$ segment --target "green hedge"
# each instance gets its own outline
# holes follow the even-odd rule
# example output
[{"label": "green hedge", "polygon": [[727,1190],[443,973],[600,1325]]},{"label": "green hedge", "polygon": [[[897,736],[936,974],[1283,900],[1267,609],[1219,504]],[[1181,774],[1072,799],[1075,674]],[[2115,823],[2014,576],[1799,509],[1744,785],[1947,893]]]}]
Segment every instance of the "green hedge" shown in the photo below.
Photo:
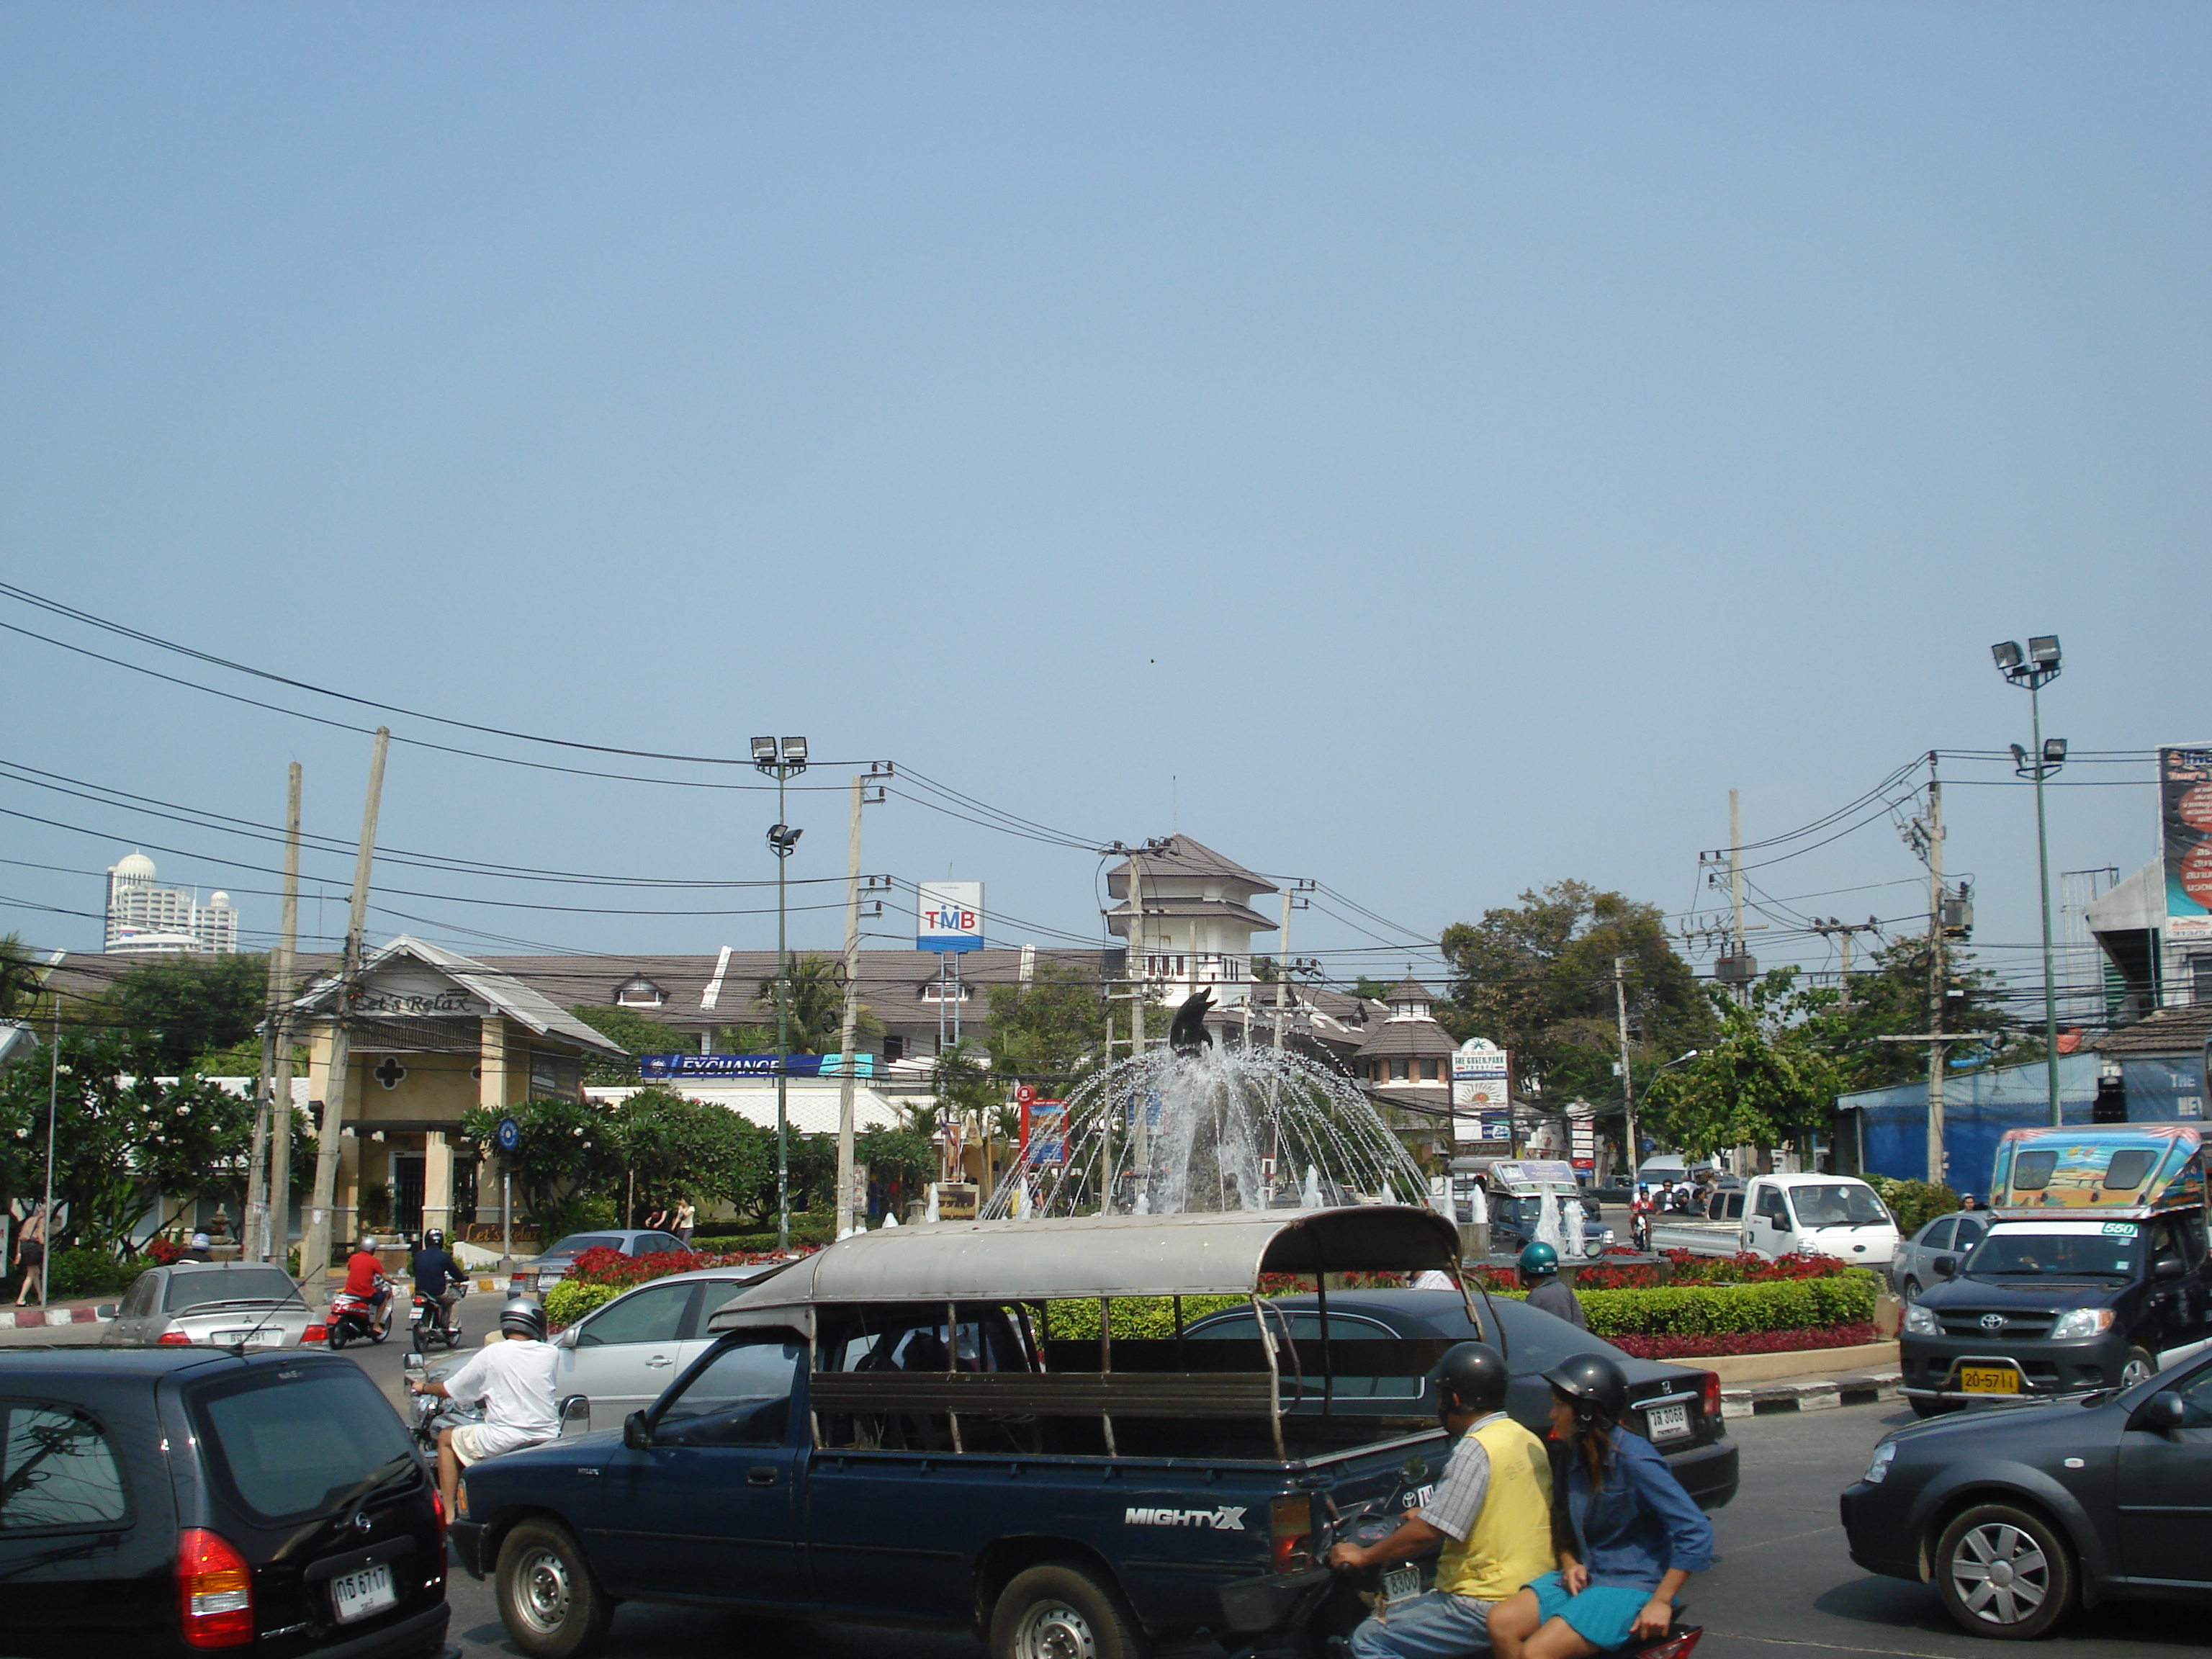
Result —
[{"label": "green hedge", "polygon": [[[1113,1334],[1116,1339],[1173,1338],[1176,1328],[1172,1297],[1113,1297]],[[1054,1301],[1048,1304],[1048,1334],[1051,1340],[1094,1339],[1100,1334],[1099,1303],[1093,1299]],[[1227,1308],[1245,1305],[1245,1297],[1223,1295],[1190,1296],[1182,1299],[1185,1328],[1199,1319]]]},{"label": "green hedge", "polygon": [[1869,1270],[1857,1269],[1835,1277],[1748,1285],[1584,1291],[1577,1293],[1593,1335],[1720,1334],[1780,1329],[1799,1329],[1872,1322],[1878,1286],[1876,1277]]},{"label": "green hedge", "polygon": [[564,1279],[547,1291],[544,1304],[549,1326],[556,1329],[572,1323],[622,1293],[626,1286],[581,1284]]},{"label": "green hedge", "polygon": [[[738,1224],[725,1223],[695,1228],[692,1242],[694,1248],[704,1249],[711,1245],[717,1252],[767,1252],[780,1248],[775,1231],[740,1231]],[[793,1245],[825,1245],[831,1242],[835,1218],[817,1220],[794,1215],[789,1234]]]},{"label": "green hedge", "polygon": [[136,1256],[119,1261],[111,1251],[94,1248],[78,1247],[58,1249],[50,1258],[48,1295],[54,1298],[78,1298],[125,1291],[141,1273],[155,1264],[150,1256]]}]

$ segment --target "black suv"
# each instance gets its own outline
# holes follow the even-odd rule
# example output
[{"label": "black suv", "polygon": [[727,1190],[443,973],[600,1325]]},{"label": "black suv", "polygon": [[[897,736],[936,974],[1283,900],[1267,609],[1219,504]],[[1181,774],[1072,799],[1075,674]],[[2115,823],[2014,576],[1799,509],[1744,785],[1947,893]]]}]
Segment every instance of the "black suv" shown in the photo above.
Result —
[{"label": "black suv", "polygon": [[202,1347],[139,1351],[10,1350],[0,1367],[0,1648],[14,1659],[94,1654],[103,1659],[167,1658],[222,1648],[249,1650],[258,1659],[395,1659],[442,1651],[447,1624],[442,1512],[399,1419],[360,1369],[341,1357],[297,1352],[241,1358]]}]

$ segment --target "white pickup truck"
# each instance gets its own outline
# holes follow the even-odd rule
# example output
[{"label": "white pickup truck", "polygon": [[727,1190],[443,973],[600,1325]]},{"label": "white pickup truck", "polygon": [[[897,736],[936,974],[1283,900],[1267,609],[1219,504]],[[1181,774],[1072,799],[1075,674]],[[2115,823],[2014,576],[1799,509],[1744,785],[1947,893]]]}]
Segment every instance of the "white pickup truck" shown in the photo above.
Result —
[{"label": "white pickup truck", "polygon": [[1654,1218],[1650,1242],[1654,1250],[1679,1249],[1698,1255],[1730,1255],[1745,1250],[1770,1260],[1800,1252],[1836,1256],[1853,1265],[1886,1269],[1899,1240],[1894,1218],[1870,1187],[1854,1177],[1814,1174],[1754,1176],[1744,1190],[1715,1193],[1704,1218]]}]

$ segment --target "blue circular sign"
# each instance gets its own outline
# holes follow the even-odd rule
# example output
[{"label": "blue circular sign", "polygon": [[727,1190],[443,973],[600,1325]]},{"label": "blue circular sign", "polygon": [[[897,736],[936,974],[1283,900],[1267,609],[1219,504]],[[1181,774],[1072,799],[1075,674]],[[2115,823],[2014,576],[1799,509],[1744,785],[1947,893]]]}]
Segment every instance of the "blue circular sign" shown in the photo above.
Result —
[{"label": "blue circular sign", "polygon": [[511,1153],[518,1147],[520,1137],[520,1126],[516,1120],[510,1117],[500,1121],[495,1135],[495,1144],[500,1152]]}]

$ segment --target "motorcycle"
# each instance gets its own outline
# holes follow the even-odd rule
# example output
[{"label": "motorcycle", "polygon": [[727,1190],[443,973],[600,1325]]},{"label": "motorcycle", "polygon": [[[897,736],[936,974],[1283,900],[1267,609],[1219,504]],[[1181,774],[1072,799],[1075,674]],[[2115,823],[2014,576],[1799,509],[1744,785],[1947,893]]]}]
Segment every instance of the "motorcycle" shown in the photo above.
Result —
[{"label": "motorcycle", "polygon": [[[448,1350],[459,1347],[463,1335],[459,1322],[457,1308],[450,1308],[439,1298],[427,1297],[418,1291],[413,1295],[409,1315],[410,1343],[416,1354],[425,1352],[432,1344],[441,1344]],[[457,1287],[465,1296],[465,1286]]]},{"label": "motorcycle", "polygon": [[[426,1457],[435,1457],[440,1433],[444,1429],[483,1422],[483,1415],[480,1407],[463,1404],[438,1395],[410,1393],[408,1402],[408,1426],[410,1434]],[[409,1381],[430,1380],[422,1355],[410,1352],[402,1362]]]},{"label": "motorcycle", "polygon": [[[364,1338],[379,1345],[389,1339],[389,1327],[380,1321],[376,1305],[370,1300],[341,1290],[333,1293],[326,1322],[328,1346],[333,1351],[343,1348],[350,1340]],[[386,1282],[380,1279],[380,1287],[387,1287]]]},{"label": "motorcycle", "polygon": [[1632,1238],[1634,1249],[1640,1253],[1649,1253],[1650,1249],[1650,1236],[1651,1222],[1650,1212],[1638,1210],[1632,1215]]}]

